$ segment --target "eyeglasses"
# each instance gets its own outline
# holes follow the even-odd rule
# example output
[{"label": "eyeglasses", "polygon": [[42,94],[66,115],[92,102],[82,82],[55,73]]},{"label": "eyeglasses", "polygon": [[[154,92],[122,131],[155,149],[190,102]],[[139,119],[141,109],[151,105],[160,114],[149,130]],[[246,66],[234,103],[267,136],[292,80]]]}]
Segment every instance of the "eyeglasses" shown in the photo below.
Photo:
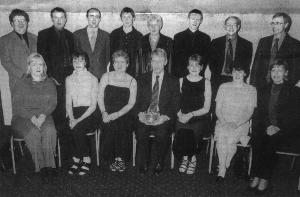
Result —
[{"label": "eyeglasses", "polygon": [[274,26],[274,25],[278,26],[279,25],[283,25],[285,23],[277,22],[271,22],[270,25]]},{"label": "eyeglasses", "polygon": [[236,24],[227,24],[224,26],[229,27],[234,27],[232,28],[239,26]]}]

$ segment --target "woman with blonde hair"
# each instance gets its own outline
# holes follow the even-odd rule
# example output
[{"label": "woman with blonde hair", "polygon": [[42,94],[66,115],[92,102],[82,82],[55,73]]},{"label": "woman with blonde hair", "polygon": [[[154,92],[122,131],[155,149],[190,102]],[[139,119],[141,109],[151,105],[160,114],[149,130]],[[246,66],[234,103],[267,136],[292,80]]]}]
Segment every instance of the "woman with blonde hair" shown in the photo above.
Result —
[{"label": "woman with blonde hair", "polygon": [[54,158],[56,147],[57,134],[51,114],[55,108],[57,103],[56,89],[54,81],[46,76],[47,67],[43,58],[39,53],[32,53],[27,59],[27,75],[22,77],[16,84],[16,85],[12,92],[12,102],[13,116],[12,120],[13,136],[19,138],[24,138],[26,145],[30,152],[35,165],[35,172],[39,172],[43,168],[45,173],[55,173],[55,160]]}]

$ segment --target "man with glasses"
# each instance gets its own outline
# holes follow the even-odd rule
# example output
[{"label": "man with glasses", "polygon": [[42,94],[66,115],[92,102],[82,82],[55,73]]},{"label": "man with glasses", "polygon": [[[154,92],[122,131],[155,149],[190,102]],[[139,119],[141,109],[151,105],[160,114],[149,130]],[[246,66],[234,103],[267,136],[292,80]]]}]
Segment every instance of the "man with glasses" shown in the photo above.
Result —
[{"label": "man with glasses", "polygon": [[1,41],[0,54],[1,62],[3,66],[8,73],[9,77],[9,82],[10,90],[12,91],[15,85],[16,81],[22,77],[26,73],[27,69],[27,65],[26,61],[28,55],[37,50],[37,38],[34,34],[27,32],[28,25],[29,21],[29,15],[24,11],[19,9],[15,9],[10,12],[9,19],[10,23],[13,29],[13,31],[1,37]]},{"label": "man with glasses", "polygon": [[244,71],[248,74],[249,72],[252,56],[252,50],[253,50],[251,42],[239,36],[238,33],[241,28],[241,21],[238,17],[234,16],[229,16],[224,23],[224,28],[227,35],[212,40],[210,52],[210,56],[209,65],[211,72],[211,81],[214,94],[215,97],[218,87],[223,83],[228,82],[232,80],[232,69],[236,66],[242,67]]},{"label": "man with glasses", "polygon": [[100,80],[102,76],[106,71],[110,58],[110,46],[109,33],[100,29],[99,26],[101,19],[101,13],[99,9],[95,8],[90,8],[86,13],[88,23],[87,27],[78,30],[73,33],[75,42],[75,46],[76,50],[87,53],[89,57],[90,64],[89,71]]},{"label": "man with glasses", "polygon": [[252,68],[251,73],[250,83],[256,87],[261,88],[265,86],[270,80],[270,65],[277,59],[281,59],[286,61],[289,66],[288,81],[294,85],[294,84],[298,83],[299,87],[300,71],[300,42],[288,34],[290,28],[292,23],[290,16],[285,13],[277,13],[272,17],[271,28],[272,26],[273,35],[265,37],[260,39],[256,52]]}]

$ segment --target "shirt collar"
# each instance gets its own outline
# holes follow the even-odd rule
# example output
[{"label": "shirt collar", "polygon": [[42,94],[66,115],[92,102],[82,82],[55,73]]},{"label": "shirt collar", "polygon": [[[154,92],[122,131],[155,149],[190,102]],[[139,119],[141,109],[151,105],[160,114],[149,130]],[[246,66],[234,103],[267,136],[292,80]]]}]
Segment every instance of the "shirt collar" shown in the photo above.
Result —
[{"label": "shirt collar", "polygon": [[28,38],[27,34],[27,30],[24,34],[20,34],[15,31],[15,32],[20,39],[24,39],[22,38],[27,39]]},{"label": "shirt collar", "polygon": [[[164,70],[158,75],[159,77],[160,82],[163,78],[164,74]],[[152,73],[152,80],[153,78],[155,82],[156,79],[156,75],[157,76],[153,71]]]},{"label": "shirt collar", "polygon": [[237,39],[238,35],[236,34],[235,36],[231,37],[230,38],[227,34],[226,36],[226,40],[230,40],[229,39],[233,42],[235,42]]}]

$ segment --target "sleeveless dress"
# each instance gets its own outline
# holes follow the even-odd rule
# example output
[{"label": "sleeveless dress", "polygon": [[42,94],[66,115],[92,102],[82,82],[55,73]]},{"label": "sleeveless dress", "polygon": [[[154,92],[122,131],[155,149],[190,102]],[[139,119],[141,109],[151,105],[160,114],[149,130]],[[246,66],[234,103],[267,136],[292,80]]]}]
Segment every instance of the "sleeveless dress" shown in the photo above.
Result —
[{"label": "sleeveless dress", "polygon": [[[175,140],[173,148],[176,158],[181,159],[184,155],[190,156],[195,155],[199,150],[200,144],[202,140],[202,136],[208,131],[208,115],[204,115],[202,116],[192,117],[188,122],[184,124],[178,121],[177,120],[176,127]],[[185,114],[193,111],[198,110],[204,106],[205,96],[204,97],[205,87],[205,78],[203,78],[197,82],[191,82],[185,77],[183,80],[181,90],[181,99],[180,106],[181,112]]]},{"label": "sleeveless dress", "polygon": [[[131,120],[130,115],[130,111],[124,115],[114,120],[107,123],[103,123],[103,127],[104,133],[103,131],[102,154],[103,158],[107,161],[113,161],[117,157],[121,157],[123,160],[128,161],[130,160],[132,145]],[[104,103],[106,111],[109,114],[113,113],[118,111],[128,104],[129,99],[130,95],[130,91],[129,88],[131,85],[131,80],[129,87],[119,87],[117,86],[108,84],[105,88],[104,93]]]}]

